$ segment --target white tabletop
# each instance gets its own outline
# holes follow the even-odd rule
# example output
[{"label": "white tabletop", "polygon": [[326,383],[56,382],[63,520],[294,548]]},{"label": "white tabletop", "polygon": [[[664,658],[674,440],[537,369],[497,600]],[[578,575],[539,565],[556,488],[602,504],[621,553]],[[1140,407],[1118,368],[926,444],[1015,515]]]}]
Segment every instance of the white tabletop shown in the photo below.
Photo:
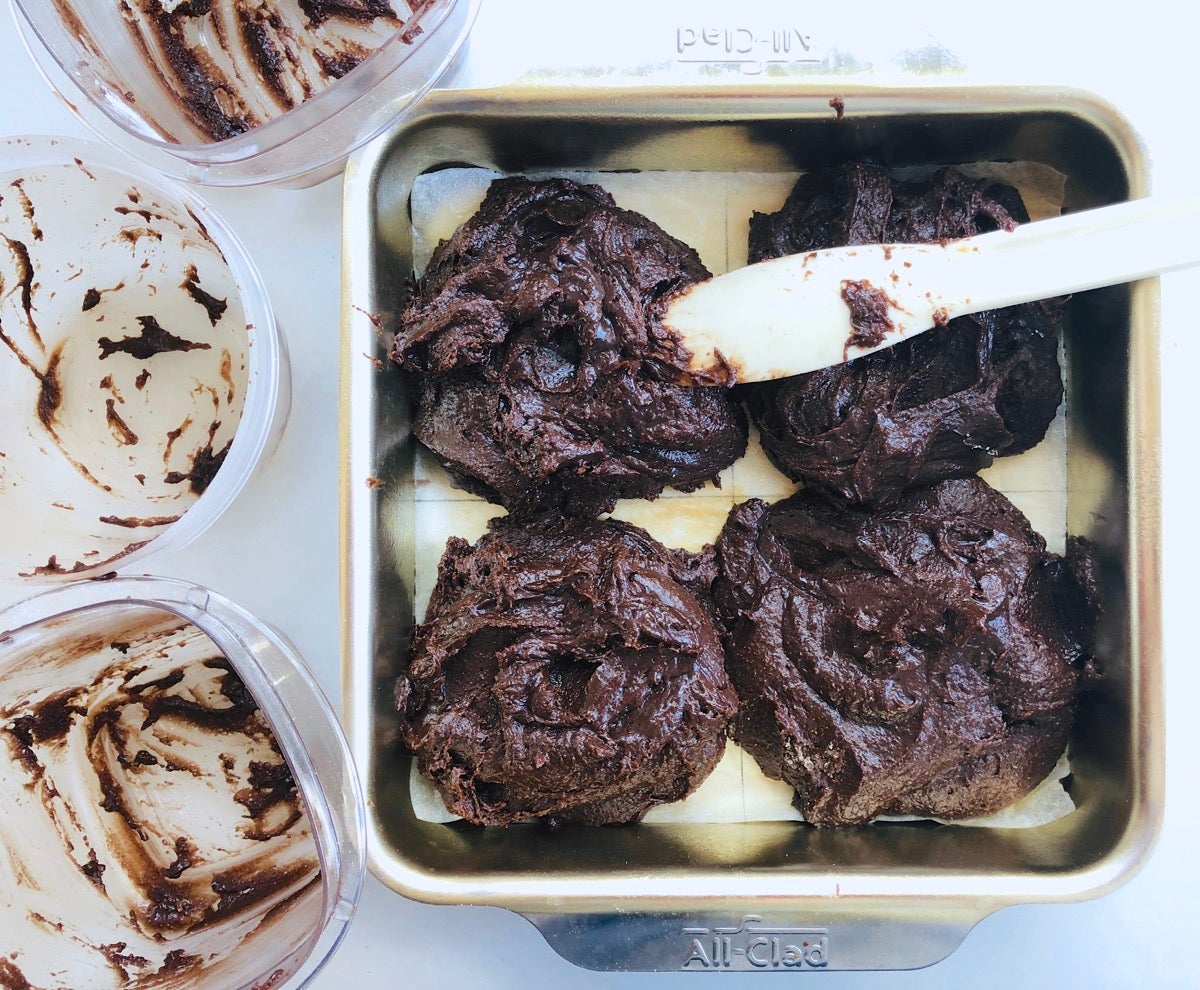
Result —
[{"label": "white tabletop", "polygon": [[[969,80],[1072,85],[1095,91],[1118,106],[1144,136],[1153,163],[1155,193],[1184,195],[1200,148],[1194,108],[1200,71],[1188,6],[1156,0],[1111,9],[1096,3],[1082,17],[1027,0],[1010,0],[997,23],[986,23],[970,4],[879,3],[882,27],[872,27],[863,2],[818,21],[787,0],[744,0],[737,5],[699,0],[616,0],[585,6],[546,0],[485,0],[457,86],[502,83],[530,69],[660,67],[678,59],[679,30],[702,28],[801,29],[828,46],[861,52],[869,44],[924,53]],[[1200,293],[1200,270],[1162,277],[1167,804],[1160,840],[1147,866],[1126,885],[1098,900],[1077,904],[1009,908],[984,920],[948,959],[927,970],[901,974],[828,974],[820,979],[824,990],[854,987],[1083,986],[1200,986],[1191,950],[1200,944],[1200,906],[1193,895],[1199,880],[1200,782],[1192,761],[1200,751],[1200,718],[1190,711],[1190,696],[1200,690],[1200,670],[1188,624],[1196,608],[1188,569],[1198,550],[1197,527],[1188,517],[1197,441],[1187,412],[1200,362],[1200,323],[1190,309]],[[295,401],[288,428],[274,458],[221,519],[191,547],[155,560],[154,571],[207,585],[238,602],[293,640],[335,701],[340,690],[337,502],[340,181],[305,190],[212,190],[207,196],[245,240],[262,271],[291,352]],[[315,982],[317,988],[521,987],[694,988],[696,975],[596,974],[576,969],[556,956],[528,921],[502,910],[413,904],[369,879],[356,920],[339,952]],[[0,21],[0,134],[51,133],[86,136],[86,130],[44,86],[6,19]],[[728,975],[721,986],[747,987],[761,975]]]}]

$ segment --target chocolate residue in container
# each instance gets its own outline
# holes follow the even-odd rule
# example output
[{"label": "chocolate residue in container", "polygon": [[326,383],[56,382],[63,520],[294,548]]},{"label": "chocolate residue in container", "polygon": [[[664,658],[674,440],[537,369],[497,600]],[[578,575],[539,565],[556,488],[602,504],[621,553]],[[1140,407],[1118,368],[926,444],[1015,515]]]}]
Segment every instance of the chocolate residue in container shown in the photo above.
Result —
[{"label": "chocolate residue in container", "polygon": [[164,465],[168,464],[175,444],[183,434],[191,425],[193,421],[192,417],[188,416],[179,426],[166,432],[166,441],[163,452],[163,461]]},{"label": "chocolate residue in container", "polygon": [[106,420],[115,438],[123,445],[136,445],[139,441],[138,435],[131,429],[116,410],[116,401],[113,397],[106,400]]},{"label": "chocolate residue in container", "polygon": [[252,823],[244,828],[244,834],[249,838],[264,841],[284,833],[298,821],[302,814],[297,791],[291,771],[286,763],[253,762],[250,767],[250,787],[239,791],[234,798],[246,808]]},{"label": "chocolate residue in container", "polygon": [[79,572],[86,569],[88,565],[78,561],[69,570],[58,563],[57,555],[50,555],[46,564],[35,567],[33,571],[27,574],[21,574],[22,577],[57,575],[62,575]]},{"label": "chocolate residue in container", "polygon": [[177,879],[189,868],[193,865],[193,858],[195,851],[186,836],[178,836],[175,841],[175,847],[176,858],[163,872],[166,879]]},{"label": "chocolate residue in container", "polygon": [[49,697],[34,711],[14,719],[10,727],[11,732],[26,748],[31,748],[36,744],[59,739],[66,735],[75,716],[85,714],[85,710],[79,707],[76,690],[69,689]]},{"label": "chocolate residue in container", "polygon": [[148,224],[155,220],[161,220],[166,219],[161,215],[145,208],[134,208],[123,206],[116,206],[113,211],[123,216],[139,216]]},{"label": "chocolate residue in container", "polygon": [[[906,491],[950,477],[965,477],[991,464],[994,457],[1024,452],[1043,439],[1064,391],[1058,361],[1059,312],[1051,305],[1033,303],[959,317],[887,348],[834,367],[777,381],[744,386],[743,393],[769,459],[783,473],[832,498],[866,504],[892,504]],[[778,213],[751,218],[750,261],[844,245],[890,243],[933,243],[1012,226],[1029,218],[1016,190],[1000,183],[969,179],[952,169],[943,169],[927,180],[900,181],[876,166],[850,165],[803,174]]]},{"label": "chocolate residue in container", "polygon": [[178,515],[153,517],[121,517],[108,515],[99,517],[99,521],[106,524],[127,528],[150,528],[168,525],[177,521],[182,517]]},{"label": "chocolate residue in container", "polygon": [[[313,97],[385,44],[408,22],[385,0],[271,0],[250,5],[229,0],[191,0],[173,5],[130,5],[126,22],[146,57],[147,67],[175,97],[180,109],[206,140],[222,141],[261,125]],[[416,3],[414,13],[427,4]]]},{"label": "chocolate residue in container", "polygon": [[41,241],[44,237],[44,233],[37,223],[35,206],[24,187],[24,181],[19,178],[10,182],[10,187],[16,190],[20,200],[23,214],[28,222],[30,231],[35,241]]},{"label": "chocolate residue in container", "polygon": [[847,338],[844,353],[847,358],[851,348],[866,348],[879,346],[895,327],[889,315],[890,299],[886,293],[866,280],[842,280],[840,294],[850,311],[850,333]]},{"label": "chocolate residue in container", "polygon": [[349,52],[334,54],[318,51],[314,55],[323,72],[333,79],[341,79],[361,63],[362,58],[359,54]]},{"label": "chocolate residue in container", "polygon": [[18,283],[20,290],[20,302],[30,334],[39,348],[44,348],[33,314],[32,296],[35,271],[27,246],[22,240],[4,237],[14,257],[18,273]]},{"label": "chocolate residue in container", "polygon": [[[117,621],[80,626],[63,635],[30,634],[6,667],[0,707],[0,732],[13,743],[18,775],[0,773],[0,793],[7,795],[6,815],[18,814],[12,856],[26,862],[38,842],[38,882],[48,885],[45,898],[38,885],[11,891],[14,905],[34,905],[45,940],[18,926],[22,954],[37,951],[39,972],[55,971],[54,985],[99,985],[81,975],[94,953],[114,968],[117,985],[148,985],[156,973],[174,978],[163,986],[240,985],[302,945],[319,919],[319,864],[299,793],[264,715],[228,660],[212,653],[214,644],[195,627],[159,610],[121,611]],[[230,952],[242,956],[242,979],[221,979]],[[304,896],[293,926],[279,922]],[[48,692],[40,685],[65,680],[72,687]],[[257,802],[242,802],[243,791],[259,796]],[[262,923],[270,943],[255,938]],[[53,939],[68,949],[59,959]],[[24,924],[25,914],[4,916]]]},{"label": "chocolate residue in container", "polygon": [[1071,540],[1066,559],[1049,552],[1015,506],[979,478],[949,480],[908,494],[891,508],[870,510],[835,505],[806,490],[773,506],[754,499],[734,508],[717,545],[719,572],[713,593],[727,632],[727,666],[742,703],[733,734],[769,775],[795,787],[797,806],[809,822],[821,825],[860,824],[887,812],[949,819],[989,814],[1021,797],[1047,776],[1067,743],[1079,690],[1095,677],[1093,654],[1097,604],[1085,544]]},{"label": "chocolate residue in container", "polygon": [[[280,893],[294,888],[312,874],[308,864],[298,864],[288,869],[269,871],[256,871],[246,868],[227,871],[213,876],[210,887],[211,891],[220,896],[215,910],[218,916],[234,915],[251,910],[257,905],[277,898]],[[314,878],[308,881],[309,885],[319,882]]]},{"label": "chocolate residue in container", "polygon": [[[56,413],[62,402],[62,388],[58,376],[58,365],[61,359],[62,344],[48,357],[46,369],[41,371],[33,361],[10,336],[6,334],[2,323],[0,323],[0,342],[6,346],[20,365],[26,368],[38,383],[38,392],[35,410],[37,418],[53,436],[53,425]],[[26,326],[37,347],[45,349],[29,314],[26,322]]]},{"label": "chocolate residue in container", "polygon": [[224,461],[232,445],[232,440],[219,451],[214,452],[210,436],[209,442],[193,453],[190,470],[186,472],[170,471],[163,477],[166,484],[181,484],[187,482],[195,494],[201,494],[208,488]]},{"label": "chocolate residue in container", "polygon": [[142,968],[150,964],[146,957],[126,952],[129,943],[123,941],[97,947],[99,951],[105,956],[114,970],[119,981],[123,984],[127,984],[131,979],[130,969]]},{"label": "chocolate residue in container", "polygon": [[162,241],[163,237],[161,232],[150,227],[142,227],[140,228],[124,228],[118,232],[118,237],[132,246],[137,244],[142,238],[149,238],[156,241]]},{"label": "chocolate residue in container", "polygon": [[707,603],[707,565],[682,552],[669,551],[639,528],[613,520],[571,521],[553,516],[528,523],[500,522],[473,547],[457,537],[448,541],[424,624],[417,627],[410,665],[395,687],[401,735],[452,811],[477,824],[504,825],[535,818],[594,824],[635,822],[652,806],[684,797],[708,775],[724,751],[725,728],[737,702],[726,676],[720,639]]},{"label": "chocolate residue in container", "polygon": [[201,703],[188,696],[160,691],[165,687],[171,687],[183,680],[182,673],[176,672],[161,680],[150,682],[147,686],[159,692],[152,695],[144,689],[136,693],[147,711],[141,727],[147,728],[166,716],[198,727],[225,732],[248,732],[250,720],[256,717],[259,709],[252,696],[223,656],[201,661],[206,668],[223,671],[220,681],[220,694],[231,703],[219,707],[208,703]]},{"label": "chocolate residue in container", "polygon": [[107,867],[98,861],[96,855],[95,850],[89,850],[89,854],[88,861],[81,866],[81,872],[96,886],[104,890],[103,874]]},{"label": "chocolate residue in container", "polygon": [[215,327],[224,314],[228,307],[227,300],[217,298],[208,293],[200,286],[198,273],[195,265],[190,265],[187,270],[184,281],[181,286],[192,298],[206,310],[211,324]]},{"label": "chocolate residue in container", "polygon": [[37,419],[53,434],[53,426],[56,414],[62,402],[62,387],[58,372],[62,352],[60,348],[50,355],[45,372],[34,372],[39,380],[39,387],[36,411]]},{"label": "chocolate residue in container", "polygon": [[0,957],[0,986],[5,990],[36,990],[15,963],[8,959]]},{"label": "chocolate residue in container", "polygon": [[660,324],[671,294],[709,276],[696,253],[641,215],[621,209],[603,189],[562,179],[535,181],[518,177],[493,181],[478,212],[437,248],[401,319],[390,356],[422,379],[414,432],[461,484],[522,514],[552,507],[580,515],[600,513],[620,498],[655,497],[667,486],[690,492],[706,483],[746,450],[744,415],[724,388],[677,385],[689,360],[679,341]]},{"label": "chocolate residue in container", "polygon": [[126,282],[123,279],[114,286],[108,289],[99,289],[93,286],[89,288],[85,291],[81,307],[81,312],[87,312],[93,309],[100,304],[105,293],[110,292],[116,292],[126,287]]},{"label": "chocolate residue in container", "polygon": [[222,354],[219,372],[222,380],[226,385],[226,404],[232,404],[235,397],[235,386],[232,373],[232,356],[226,349]]},{"label": "chocolate residue in container", "polygon": [[199,970],[203,964],[203,959],[196,955],[189,954],[182,949],[172,949],[165,956],[163,962],[156,975],[160,977],[173,976],[194,969]]},{"label": "chocolate residue in container", "polygon": [[176,351],[206,350],[211,348],[210,343],[189,341],[174,335],[162,327],[154,316],[147,315],[136,318],[142,329],[138,337],[126,337],[119,341],[114,341],[106,337],[99,338],[97,342],[101,351],[101,361],[118,352],[122,352],[141,360],[146,360],[160,353]]}]

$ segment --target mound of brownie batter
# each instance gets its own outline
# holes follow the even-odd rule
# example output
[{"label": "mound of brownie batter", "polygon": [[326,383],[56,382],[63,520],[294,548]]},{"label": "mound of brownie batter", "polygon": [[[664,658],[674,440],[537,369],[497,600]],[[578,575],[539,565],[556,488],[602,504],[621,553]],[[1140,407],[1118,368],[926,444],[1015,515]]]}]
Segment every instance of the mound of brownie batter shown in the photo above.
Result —
[{"label": "mound of brownie batter", "polygon": [[[819,372],[745,387],[749,408],[769,458],[784,473],[822,492],[860,503],[888,503],[905,491],[950,477],[965,477],[990,464],[994,456],[1020,453],[1041,441],[1063,395],[1057,352],[1058,311],[1052,303],[1031,303],[957,318],[895,346]],[[937,242],[1009,227],[1029,219],[1017,190],[1003,184],[969,179],[953,169],[942,169],[929,180],[900,182],[881,169],[865,165],[851,165],[802,175],[779,213],[753,215],[750,233],[750,261],[836,246],[871,243]]]},{"label": "mound of brownie batter", "polygon": [[704,599],[712,573],[712,559],[667,550],[641,529],[613,520],[566,523],[546,518],[523,527],[504,521],[473,546],[455,537],[448,542],[424,624],[417,627],[411,663],[395,689],[402,737],[453,812],[476,824],[503,825],[539,817],[590,824],[623,823],[638,820],[652,806],[684,797],[706,777],[723,753],[726,727],[737,706],[727,677],[719,631]]},{"label": "mound of brownie batter", "polygon": [[747,431],[744,414],[720,383],[678,385],[687,358],[658,323],[669,295],[709,275],[696,253],[641,215],[617,207],[602,188],[561,179],[508,178],[494,181],[477,213],[436,250],[399,322],[392,359],[422,377],[414,432],[462,486],[517,511],[554,505],[581,515],[605,511],[620,497],[654,497],[667,486],[692,491],[744,453]]},{"label": "mound of brownie batter", "polygon": [[734,734],[768,774],[794,786],[797,806],[808,821],[822,825],[858,824],[885,812],[951,818],[992,813],[1024,795],[1047,775],[1066,746],[1078,690],[1095,673],[1091,656],[1097,597],[1085,548],[1073,542],[1065,559],[1046,551],[1044,543],[1013,504],[978,478],[948,480],[906,496],[890,509],[872,511],[837,505],[806,491],[773,506],[752,500],[733,509],[718,543],[714,598],[727,630],[727,667],[741,701]]}]

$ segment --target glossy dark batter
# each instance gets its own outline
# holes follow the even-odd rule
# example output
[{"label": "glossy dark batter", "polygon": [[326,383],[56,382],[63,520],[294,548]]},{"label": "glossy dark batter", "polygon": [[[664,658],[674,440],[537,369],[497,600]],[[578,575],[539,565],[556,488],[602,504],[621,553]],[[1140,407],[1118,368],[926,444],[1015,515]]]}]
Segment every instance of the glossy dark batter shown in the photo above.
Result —
[{"label": "glossy dark batter", "polygon": [[418,627],[410,668],[396,685],[402,738],[438,787],[450,809],[473,823],[503,825],[538,817],[592,824],[637,821],[653,805],[682,798],[707,776],[723,752],[726,726],[737,705],[725,671],[718,629],[702,598],[711,579],[711,556],[695,558],[666,549],[641,529],[611,520],[567,524],[555,518],[521,526],[503,523],[472,547],[459,538],[449,540],[424,624]]},{"label": "glossy dark batter", "polygon": [[718,544],[715,600],[727,629],[728,670],[742,701],[734,735],[770,775],[796,787],[796,803],[808,821],[822,825],[858,824],[886,812],[950,818],[988,814],[1023,796],[1047,775],[1066,745],[1079,686],[1092,675],[1093,580],[1084,548],[1072,542],[1067,560],[1050,553],[1020,512],[982,479],[954,479],[906,496],[892,508],[871,511],[837,506],[808,491],[770,507],[756,499],[734,508]]},{"label": "glossy dark batter", "polygon": [[391,356],[422,378],[415,432],[462,485],[516,511],[555,505],[579,515],[599,513],[622,497],[654,497],[667,486],[689,491],[706,483],[745,451],[746,419],[725,388],[674,385],[687,361],[674,339],[661,330],[658,320],[670,294],[709,275],[696,253],[641,215],[617,208],[605,190],[560,179],[537,181],[511,177],[494,182],[478,212],[436,251],[402,318]]},{"label": "glossy dark batter", "polygon": [[[744,387],[749,408],[771,461],[790,477],[830,495],[862,503],[891,503],[904,491],[951,477],[965,477],[990,464],[994,456],[1019,453],[1039,443],[1061,400],[1062,384],[1057,355],[1058,312],[1052,304],[1032,303],[953,319],[895,347],[811,374]],[[1001,184],[972,180],[949,168],[927,180],[902,182],[873,166],[851,165],[802,175],[779,214],[755,214],[750,230],[750,261],[850,244],[919,242],[932,243],[1012,226],[1029,218],[1016,190]]]}]

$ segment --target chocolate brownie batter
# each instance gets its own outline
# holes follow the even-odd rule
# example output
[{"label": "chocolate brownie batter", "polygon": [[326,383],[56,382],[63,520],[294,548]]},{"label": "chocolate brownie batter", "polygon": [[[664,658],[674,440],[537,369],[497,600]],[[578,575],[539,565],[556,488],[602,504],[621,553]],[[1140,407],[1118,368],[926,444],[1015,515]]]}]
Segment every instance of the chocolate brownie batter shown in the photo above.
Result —
[{"label": "chocolate brownie batter", "polygon": [[687,356],[658,323],[670,294],[709,276],[696,253],[641,215],[618,208],[604,190],[563,179],[506,178],[493,182],[479,211],[436,251],[401,317],[391,356],[422,379],[414,432],[463,486],[515,511],[557,506],[579,515],[600,513],[622,497],[655,497],[667,486],[687,491],[704,485],[745,451],[747,429],[743,413],[720,383],[678,385]]},{"label": "chocolate brownie batter", "polygon": [[1072,542],[1066,559],[1050,553],[1015,506],[979,478],[949,480],[907,495],[891,508],[871,511],[831,503],[807,490],[771,507],[756,499],[734,508],[717,545],[716,604],[727,630],[728,670],[741,699],[734,735],[769,774],[796,787],[796,804],[808,821],[821,825],[859,824],[886,813],[955,818],[993,813],[1027,793],[1049,773],[1067,743],[1078,690],[1093,675],[1092,644],[1097,598],[1085,547]]},{"label": "chocolate brownie batter", "polygon": [[[1057,354],[1058,308],[1051,303],[1032,303],[956,318],[891,348],[818,372],[744,387],[750,411],[770,460],[786,475],[826,494],[860,503],[891,503],[907,490],[951,477],[965,477],[989,465],[995,456],[1022,452],[1040,442],[1062,398],[1062,383]],[[750,261],[850,244],[913,242],[932,243],[1012,226],[1029,218],[1016,190],[1003,184],[969,179],[953,169],[942,169],[929,180],[901,182],[879,168],[858,164],[804,174],[778,214],[754,214],[750,232]]]},{"label": "chocolate brownie batter", "polygon": [[504,521],[472,547],[457,537],[449,540],[424,623],[417,628],[411,664],[395,689],[402,739],[437,786],[449,809],[476,824],[504,825],[535,818],[596,824],[632,822],[654,805],[682,798],[706,777],[723,753],[726,727],[737,705],[726,674],[718,629],[703,596],[712,577],[712,557],[667,550],[641,529],[612,520],[578,522],[547,518],[523,527]]}]

